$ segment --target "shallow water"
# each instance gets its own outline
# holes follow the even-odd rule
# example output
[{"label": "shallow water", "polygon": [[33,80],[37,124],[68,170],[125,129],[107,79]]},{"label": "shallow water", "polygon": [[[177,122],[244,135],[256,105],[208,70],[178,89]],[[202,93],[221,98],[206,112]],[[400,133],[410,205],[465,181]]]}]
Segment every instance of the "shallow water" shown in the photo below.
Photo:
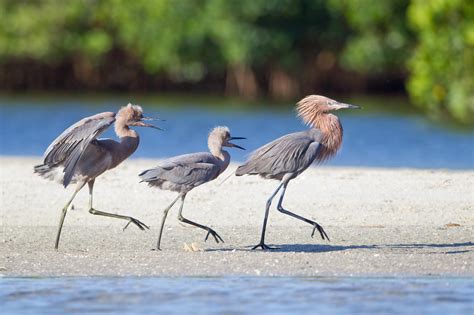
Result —
[{"label": "shallow water", "polygon": [[451,314],[472,314],[473,304],[474,283],[472,279],[464,278],[287,278],[245,277],[203,278],[155,278],[151,277],[115,278],[89,278],[0,278],[0,300],[2,307],[2,314],[52,314],[73,313],[83,314],[114,313],[126,314],[153,313],[177,314],[181,313],[204,314],[247,314],[251,313],[266,314]]},{"label": "shallow water", "polygon": [[[327,164],[338,166],[399,167],[466,169],[474,169],[474,134],[472,130],[462,132],[433,123],[418,114],[364,110],[337,112],[344,127],[344,140],[342,151]],[[248,151],[230,149],[233,161],[243,161],[248,153],[261,145],[287,133],[303,130],[306,128],[295,116],[292,109],[272,111],[259,108],[245,109],[238,107],[213,108],[190,100],[188,106],[168,107],[142,103],[146,115],[163,118],[167,121],[157,123],[166,130],[162,132],[152,129],[140,128],[141,144],[132,157],[162,158],[180,154],[207,150],[207,135],[210,129],[217,125],[228,125],[233,136],[243,136],[248,138],[237,142]],[[0,155],[31,155],[40,156],[51,142],[66,128],[84,117],[103,111],[116,111],[123,101],[106,101],[89,105],[91,100],[76,98],[54,99],[50,100],[30,98],[24,99],[0,97]],[[102,137],[115,137],[112,130],[108,130]]]}]

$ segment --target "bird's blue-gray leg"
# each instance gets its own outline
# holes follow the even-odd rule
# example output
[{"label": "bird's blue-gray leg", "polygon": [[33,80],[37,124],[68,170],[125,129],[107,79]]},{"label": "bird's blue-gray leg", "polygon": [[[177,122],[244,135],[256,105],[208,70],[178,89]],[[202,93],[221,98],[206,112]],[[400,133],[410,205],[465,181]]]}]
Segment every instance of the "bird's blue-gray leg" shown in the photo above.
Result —
[{"label": "bird's blue-gray leg", "polygon": [[205,238],[206,242],[210,234],[211,235],[212,235],[217,243],[222,242],[224,242],[222,238],[218,235],[216,231],[215,231],[209,227],[205,226],[189,220],[183,217],[182,213],[184,202],[185,196],[186,198],[186,193],[184,193],[181,197],[182,200],[181,203],[178,215],[178,218],[181,222],[189,224],[205,230],[208,232]]},{"label": "bird's blue-gray leg", "polygon": [[65,217],[68,209],[70,205],[74,199],[76,195],[80,190],[83,186],[82,184],[82,186],[78,186],[70,199],[63,208],[61,214],[58,229],[55,242],[55,249],[57,250],[58,248],[60,237],[61,232]]},{"label": "bird's blue-gray leg", "polygon": [[137,219],[133,218],[133,217],[115,214],[110,213],[101,211],[94,209],[92,204],[93,198],[93,192],[94,180],[88,182],[89,190],[89,213],[94,214],[92,215],[97,215],[115,218],[121,219],[129,221],[125,226],[123,229],[124,230],[128,227],[130,223],[132,223],[142,230],[149,229],[149,227],[145,224]]},{"label": "bird's blue-gray leg", "polygon": [[280,183],[276,190],[273,193],[267,201],[266,206],[265,213],[262,230],[260,243],[252,248],[252,250],[254,250],[260,247],[261,248],[265,250],[268,249],[277,249],[275,248],[270,247],[264,243],[266,228],[269,212],[270,207],[273,199],[278,192],[282,187],[284,183]]},{"label": "bird's blue-gray leg", "polygon": [[295,218],[303,221],[312,225],[313,226],[313,230],[311,236],[312,238],[317,228],[323,240],[326,239],[329,241],[329,237],[328,236],[321,225],[311,220],[305,218],[289,211],[283,208],[282,205],[283,200],[286,190],[289,181],[284,181],[282,192],[277,206],[277,209],[284,214],[291,216]]},{"label": "bird's blue-gray leg", "polygon": [[168,207],[164,209],[161,223],[159,233],[157,244],[157,250],[161,250],[160,246],[162,235],[163,230],[166,218],[169,211],[176,202],[180,199],[182,195],[180,194]]}]

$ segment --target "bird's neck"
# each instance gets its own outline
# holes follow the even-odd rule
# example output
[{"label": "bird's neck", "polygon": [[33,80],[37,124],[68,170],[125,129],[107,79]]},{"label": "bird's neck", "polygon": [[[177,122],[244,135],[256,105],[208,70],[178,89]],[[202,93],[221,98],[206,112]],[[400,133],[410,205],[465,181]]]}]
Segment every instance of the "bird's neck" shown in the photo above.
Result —
[{"label": "bird's neck", "polygon": [[217,158],[221,160],[224,160],[225,157],[223,153],[224,152],[222,149],[222,141],[211,135],[210,135],[208,139],[208,148],[211,154]]},{"label": "bird's neck", "polygon": [[222,146],[220,145],[215,145],[209,144],[209,150],[212,155],[219,159],[219,160],[224,161],[226,157],[226,152],[228,157],[229,154],[224,150],[222,150]]},{"label": "bird's neck", "polygon": [[126,124],[125,120],[120,117],[116,119],[116,121],[114,126],[116,135],[120,138],[129,137],[137,137],[138,139],[138,135],[132,128],[131,130],[127,124]]},{"label": "bird's neck", "polygon": [[318,157],[318,161],[324,161],[330,158],[336,154],[342,144],[343,130],[342,126],[337,116],[327,113],[321,113],[315,117],[312,123],[313,127],[317,128],[321,130],[322,136],[321,144],[323,145],[321,152]]},{"label": "bird's neck", "polygon": [[225,171],[228,166],[230,162],[230,154],[226,151],[221,149],[220,152],[220,154],[216,155],[215,153],[211,152],[217,159],[219,162],[219,164],[220,170],[218,174],[220,174]]},{"label": "bird's neck", "polygon": [[139,136],[137,132],[130,128],[125,124],[120,122],[115,124],[115,131],[117,135],[120,139],[120,142],[116,149],[116,153],[113,157],[113,163],[114,167],[119,164],[124,160],[134,153],[137,148],[139,144]]},{"label": "bird's neck", "polygon": [[210,142],[209,147],[210,152],[219,162],[221,170],[220,173],[221,173],[226,169],[230,162],[230,154],[226,151],[222,149],[222,145],[220,144],[216,144],[212,145]]}]

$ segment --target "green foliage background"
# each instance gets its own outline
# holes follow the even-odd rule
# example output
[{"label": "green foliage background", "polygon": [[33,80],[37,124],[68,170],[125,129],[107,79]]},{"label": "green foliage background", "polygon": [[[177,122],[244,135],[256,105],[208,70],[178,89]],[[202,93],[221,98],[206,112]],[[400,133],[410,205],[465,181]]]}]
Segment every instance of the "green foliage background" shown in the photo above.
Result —
[{"label": "green foliage background", "polygon": [[[70,70],[74,82],[82,82],[84,88],[96,88],[108,80],[134,82],[145,76],[153,88],[159,86],[156,78],[168,85],[220,81],[226,82],[218,86],[242,96],[266,95],[291,98],[317,89],[325,90],[338,85],[339,90],[366,92],[372,87],[370,83],[400,78],[406,83],[407,91],[413,102],[434,116],[447,116],[465,123],[473,123],[474,117],[474,0],[398,0],[384,1],[362,0],[170,0],[46,0],[40,1],[0,0],[0,68],[3,74],[0,85],[27,88],[35,88],[35,77],[53,82],[49,85],[61,87],[61,81],[34,72],[62,73]],[[8,85],[14,81],[22,84]]]},{"label": "green foliage background", "polygon": [[407,86],[414,103],[424,107],[433,115],[450,114],[457,120],[468,123],[474,122],[474,1],[448,0],[442,0],[424,1],[412,1],[408,11],[408,19],[418,36],[417,46],[412,57],[409,61],[408,67],[411,71]]}]

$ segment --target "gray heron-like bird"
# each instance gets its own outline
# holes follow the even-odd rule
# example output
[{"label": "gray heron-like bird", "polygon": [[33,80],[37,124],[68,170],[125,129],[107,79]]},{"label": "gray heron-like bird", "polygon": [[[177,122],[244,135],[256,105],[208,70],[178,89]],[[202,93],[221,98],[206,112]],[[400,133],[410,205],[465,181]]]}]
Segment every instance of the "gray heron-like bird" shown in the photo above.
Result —
[{"label": "gray heron-like bird", "polygon": [[279,138],[255,150],[244,164],[238,167],[235,174],[239,176],[247,174],[252,175],[259,175],[264,178],[280,180],[280,184],[267,201],[260,243],[252,248],[273,249],[265,244],[265,231],[271,202],[280,189],[282,190],[277,209],[283,213],[313,225],[312,238],[317,228],[323,240],[329,239],[322,226],[315,222],[298,215],[283,208],[282,203],[288,183],[300,174],[314,162],[322,163],[336,154],[342,142],[343,131],[342,126],[337,116],[333,115],[331,112],[339,109],[360,108],[359,106],[341,103],[326,97],[317,95],[311,95],[304,98],[297,103],[297,114],[310,129],[300,132],[292,133]]},{"label": "gray heron-like bird", "polygon": [[244,148],[230,142],[231,140],[246,139],[242,137],[231,137],[228,127],[216,127],[210,133],[208,139],[208,147],[210,152],[204,152],[187,154],[169,158],[162,162],[156,167],[152,169],[146,170],[139,174],[142,182],[147,182],[149,186],[155,186],[161,189],[175,191],[179,193],[176,199],[167,207],[164,210],[157,243],[157,250],[161,250],[160,246],[161,242],[162,234],[166,218],[169,211],[176,202],[181,198],[181,204],[179,209],[178,218],[181,222],[189,224],[207,231],[206,241],[211,234],[217,243],[223,242],[222,238],[211,228],[189,220],[183,217],[182,212],[185,198],[188,192],[194,188],[200,185],[213,180],[219,176],[228,166],[230,162],[230,154],[222,148],[225,147],[234,147],[244,150]]},{"label": "gray heron-like bird", "polygon": [[[61,231],[68,208],[78,192],[88,183],[89,189],[89,210],[91,214],[123,219],[129,221],[124,229],[132,223],[142,230],[148,227],[140,221],[132,217],[104,212],[94,209],[92,203],[94,180],[107,170],[114,168],[131,155],[137,148],[139,144],[139,134],[128,127],[132,126],[149,127],[157,129],[161,129],[144,121],[155,119],[143,117],[142,107],[135,105],[129,104],[120,109],[117,113],[105,112],[84,118],[71,126],[52,142],[44,154],[43,164],[34,167],[34,172],[46,178],[60,181],[65,188],[71,183],[75,183],[75,189],[73,194],[62,210],[54,248],[58,249]],[[120,142],[109,139],[96,139],[102,133],[114,123],[116,135],[120,138]],[[62,169],[62,173],[56,171]]]}]

